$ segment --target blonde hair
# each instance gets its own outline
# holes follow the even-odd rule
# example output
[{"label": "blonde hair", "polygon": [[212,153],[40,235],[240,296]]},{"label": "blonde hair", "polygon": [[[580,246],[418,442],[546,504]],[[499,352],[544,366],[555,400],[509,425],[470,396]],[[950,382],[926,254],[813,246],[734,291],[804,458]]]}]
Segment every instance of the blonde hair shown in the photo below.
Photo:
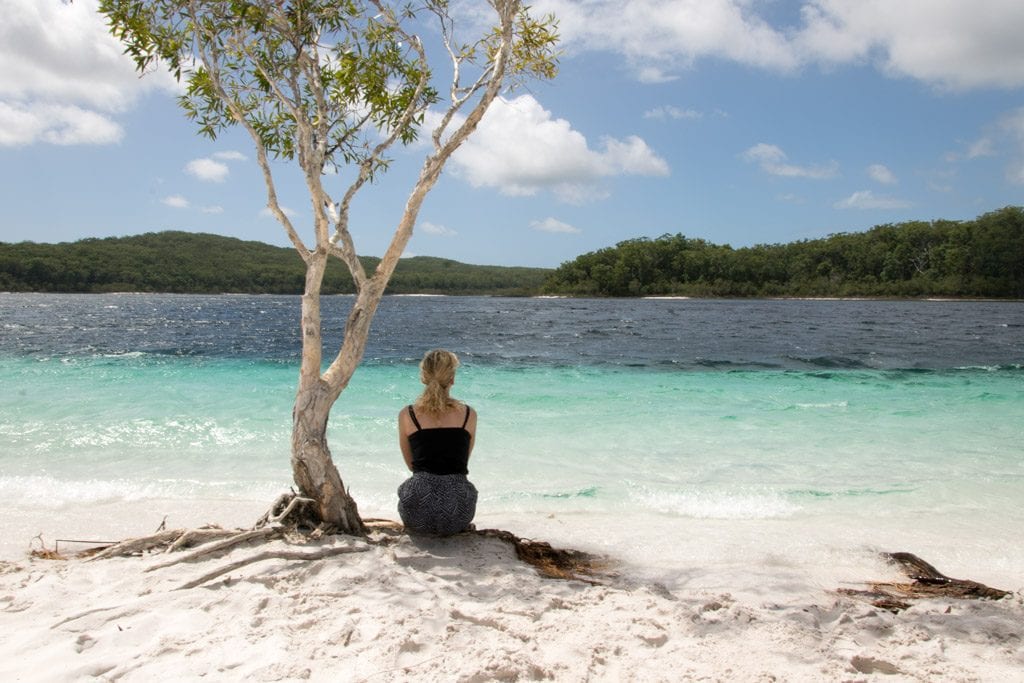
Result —
[{"label": "blonde hair", "polygon": [[420,363],[420,378],[425,387],[423,393],[416,399],[415,406],[417,410],[436,415],[440,415],[457,406],[459,402],[449,396],[449,390],[454,381],[456,368],[460,365],[456,355],[449,351],[441,349],[434,349],[427,352]]}]

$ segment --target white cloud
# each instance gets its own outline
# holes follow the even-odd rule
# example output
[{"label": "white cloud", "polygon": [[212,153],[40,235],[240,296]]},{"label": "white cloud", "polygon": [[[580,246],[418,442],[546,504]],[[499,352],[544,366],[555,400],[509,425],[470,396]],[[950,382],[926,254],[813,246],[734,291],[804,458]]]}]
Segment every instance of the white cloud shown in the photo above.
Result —
[{"label": "white cloud", "polygon": [[190,206],[190,202],[184,197],[180,195],[170,195],[162,199],[161,203],[174,208],[187,208]]},{"label": "white cloud", "polygon": [[876,196],[869,190],[865,190],[855,192],[847,198],[840,201],[835,204],[835,208],[844,209],[905,209],[910,208],[914,205],[909,201],[888,197],[880,196]]},{"label": "white cloud", "polygon": [[714,58],[781,72],[792,71],[808,65],[871,64],[892,76],[909,77],[947,88],[1001,87],[1010,88],[1024,86],[1024,42],[1019,35],[1024,19],[1024,4],[1018,0],[933,1],[927,0],[803,0],[797,22],[773,22],[759,8],[771,9],[777,3],[746,0],[617,0],[535,0],[533,10],[538,14],[553,12],[559,19],[563,45],[569,51],[610,51],[622,55],[642,82],[665,82],[700,59]]},{"label": "white cloud", "polygon": [[953,90],[978,87],[1018,87],[1024,84],[1024,41],[1020,41],[1019,28],[1024,22],[1024,4],[1016,0],[976,0],[972,2],[936,2],[929,0],[813,0],[802,7],[803,26],[793,41],[808,61],[843,63],[872,61],[890,75],[907,76]]},{"label": "white cloud", "polygon": [[947,162],[954,163],[962,161],[997,156],[997,144],[995,138],[999,136],[999,132],[991,135],[987,135],[967,144],[965,151],[950,151],[945,154],[944,158]]},{"label": "white cloud", "polygon": [[220,183],[225,181],[229,174],[229,169],[227,165],[219,162],[211,158],[199,158],[191,161],[186,165],[185,170],[187,173],[203,181],[214,182]]},{"label": "white cloud", "polygon": [[8,103],[0,100],[0,146],[21,146],[41,142],[57,145],[104,144],[116,143],[122,139],[124,132],[121,126],[103,114],[71,105]]},{"label": "white cloud", "polygon": [[1011,183],[1017,185],[1024,185],[1024,106],[1003,117],[999,125],[1000,131],[1010,138],[1013,149],[1012,156],[1006,171],[1007,180]]},{"label": "white cloud", "polygon": [[[297,211],[283,205],[279,205],[281,210],[288,218],[294,218],[299,215]],[[261,217],[271,218],[276,220],[276,216],[271,212],[269,208],[265,207],[259,212]]]},{"label": "white cloud", "polygon": [[227,151],[217,152],[212,155],[212,158],[225,161],[243,161],[248,160],[246,156],[240,152],[231,150]]},{"label": "white cloud", "polygon": [[511,100],[497,100],[488,111],[475,133],[452,158],[452,171],[475,187],[495,187],[508,196],[532,196],[542,190],[550,190],[564,201],[577,203],[605,196],[608,192],[601,184],[604,179],[621,175],[668,175],[668,165],[639,137],[631,136],[623,140],[604,138],[600,149],[593,149],[584,136],[563,119],[555,118],[532,95],[523,95]]},{"label": "white cloud", "polygon": [[985,137],[973,142],[968,148],[966,155],[966,159],[972,159],[993,156],[995,152],[993,141],[989,138]]},{"label": "white cloud", "polygon": [[97,12],[97,0],[62,2],[58,0],[0,0],[0,108],[3,118],[2,144],[9,146],[42,143],[64,145],[116,143],[123,137],[123,131],[112,115],[127,110],[144,91],[155,89],[176,90],[177,85],[168,74],[161,72],[139,79],[130,58],[122,54],[124,49],[109,33],[102,18]]},{"label": "white cloud", "polygon": [[[185,209],[192,208],[192,204],[188,199],[181,195],[170,195],[161,199],[161,203],[174,208]],[[200,212],[208,214],[222,214],[224,211],[223,207],[216,205],[205,206],[197,207]]]},{"label": "white cloud", "polygon": [[670,119],[678,120],[685,119],[689,119],[693,120],[702,118],[703,114],[697,110],[689,109],[683,109],[669,105],[654,108],[645,112],[643,116],[646,119],[655,119],[659,120]]},{"label": "white cloud", "polygon": [[945,156],[945,161],[952,163],[967,161],[990,157],[1002,157],[1006,159],[1006,180],[1012,184],[1024,186],[1024,106],[1005,114],[995,121],[985,126],[984,136],[966,145],[965,151],[950,151]]},{"label": "white cloud", "polygon": [[442,225],[424,221],[419,226],[423,233],[434,236],[449,237],[457,236],[458,233],[454,230]]},{"label": "white cloud", "polygon": [[890,185],[899,183],[895,174],[889,168],[882,164],[872,164],[867,169],[867,173],[870,178],[878,183]]},{"label": "white cloud", "polygon": [[641,65],[636,67],[636,77],[639,82],[650,85],[660,84],[670,82],[678,79],[678,76],[665,72],[662,68],[652,65]]},{"label": "white cloud", "polygon": [[797,205],[801,205],[806,203],[806,199],[802,196],[791,193],[786,193],[777,196],[778,200],[783,202]]},{"label": "white cloud", "polygon": [[630,136],[624,140],[607,137],[601,139],[605,149],[604,160],[608,167],[606,175],[624,175],[665,176],[669,175],[669,167],[665,160],[657,156],[644,140],[636,136]]},{"label": "white cloud", "polygon": [[579,234],[583,232],[580,229],[564,222],[558,220],[552,217],[549,217],[543,220],[533,221],[529,224],[531,228],[538,231],[553,233],[570,234]]},{"label": "white cloud", "polygon": [[772,175],[787,177],[798,177],[812,179],[826,179],[834,177],[838,174],[839,167],[837,162],[831,161],[826,164],[820,165],[799,166],[787,163],[787,156],[779,146],[764,143],[759,143],[746,150],[741,156],[747,161],[758,164],[763,171]]},{"label": "white cloud", "polygon": [[673,72],[688,68],[700,57],[716,57],[747,64],[788,70],[798,66],[797,57],[784,32],[775,29],[752,11],[750,0],[632,0],[627,3],[616,0],[594,0],[584,3],[577,0],[538,0],[531,7],[538,16],[551,11],[558,17],[563,43],[569,50],[613,51],[624,55],[639,79],[645,82],[662,82],[673,78]]}]

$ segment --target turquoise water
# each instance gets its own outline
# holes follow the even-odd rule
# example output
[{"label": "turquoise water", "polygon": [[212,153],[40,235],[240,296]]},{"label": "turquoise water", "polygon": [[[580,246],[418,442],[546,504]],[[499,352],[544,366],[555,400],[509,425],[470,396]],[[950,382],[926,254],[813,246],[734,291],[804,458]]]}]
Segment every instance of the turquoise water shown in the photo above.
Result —
[{"label": "turquoise water", "polygon": [[[795,372],[791,371],[681,372],[600,368],[510,368],[469,366],[460,371],[456,393],[480,411],[480,429],[470,472],[482,489],[482,502],[491,511],[534,512],[639,508],[670,516],[724,519],[769,518],[812,514],[821,509],[871,504],[880,513],[969,509],[973,506],[1015,506],[1024,490],[1024,371],[961,370],[938,372],[872,371]],[[0,401],[3,472],[0,493],[6,500],[52,506],[101,500],[191,496],[266,497],[289,484],[289,420],[296,370],[291,364],[233,360],[204,360],[131,354],[77,359],[2,359],[0,371],[6,391]],[[406,474],[396,447],[394,417],[419,389],[414,365],[372,365],[361,368],[333,412],[328,438],[344,479],[363,506],[388,513],[396,486]]]},{"label": "turquoise water", "polygon": [[[397,447],[395,416],[420,390],[413,350],[459,337],[446,328],[414,323],[422,306],[465,316],[452,325],[471,331],[453,393],[476,407],[481,418],[469,475],[480,490],[477,524],[602,552],[636,564],[668,583],[702,587],[823,586],[874,570],[877,549],[916,551],[946,571],[1013,589],[1023,585],[1024,545],[1018,540],[1024,525],[1024,382],[1021,305],[973,308],[927,304],[768,302],[491,302],[487,300],[415,302],[387,301],[366,359],[333,411],[328,436],[337,466],[365,516],[397,518],[395,489],[407,475]],[[146,533],[168,514],[173,524],[199,521],[252,522],[291,481],[288,432],[298,364],[289,325],[295,301],[287,298],[8,298],[0,347],[0,495],[9,508],[7,536]],[[122,519],[118,527],[101,527],[112,514]],[[263,349],[275,329],[278,346]],[[115,317],[131,307],[130,321]]]}]

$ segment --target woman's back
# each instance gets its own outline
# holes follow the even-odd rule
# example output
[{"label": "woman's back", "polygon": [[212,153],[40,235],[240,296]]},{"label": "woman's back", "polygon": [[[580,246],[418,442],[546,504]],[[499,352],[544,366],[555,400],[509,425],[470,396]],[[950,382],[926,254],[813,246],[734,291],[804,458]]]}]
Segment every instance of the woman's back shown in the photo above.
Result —
[{"label": "woman's back", "polygon": [[[407,409],[415,430],[408,437],[412,455],[412,472],[427,472],[440,475],[455,474],[468,474],[468,463],[472,442],[471,434],[466,428],[472,413],[471,408],[467,405],[462,411],[454,410],[433,419],[428,419],[429,413],[425,416],[418,416],[411,404]],[[458,412],[462,412],[462,422],[455,427],[451,424],[458,420]]]}]

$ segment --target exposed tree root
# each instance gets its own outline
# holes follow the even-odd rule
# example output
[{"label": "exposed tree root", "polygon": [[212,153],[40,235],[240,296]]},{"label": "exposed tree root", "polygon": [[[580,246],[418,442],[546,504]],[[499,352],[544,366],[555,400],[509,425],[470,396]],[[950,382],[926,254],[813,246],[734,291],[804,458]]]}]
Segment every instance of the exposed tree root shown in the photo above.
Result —
[{"label": "exposed tree root", "polygon": [[252,540],[266,541],[282,537],[285,533],[283,529],[275,527],[263,527],[263,528],[239,532],[232,532],[232,536],[221,541],[201,548],[187,555],[148,567],[144,571],[149,572],[181,563],[192,562]]},{"label": "exposed tree root", "polygon": [[174,529],[161,531],[145,537],[127,539],[98,552],[91,557],[89,561],[142,554],[155,549],[162,549],[172,544],[188,531],[184,529]]},{"label": "exposed tree root", "polygon": [[602,585],[595,577],[608,567],[608,562],[581,551],[555,548],[545,542],[521,538],[507,531],[495,529],[485,529],[471,532],[489,538],[496,538],[512,545],[515,549],[518,559],[531,565],[543,576],[550,578],[581,581],[595,585]]},{"label": "exposed tree root", "polygon": [[324,529],[320,519],[315,501],[290,492],[282,494],[277,498],[267,511],[255,524],[253,528],[259,528],[267,526],[287,525],[297,529]]},{"label": "exposed tree root", "polygon": [[238,533],[238,530],[215,528],[202,528],[188,530],[166,548],[165,552],[169,553],[181,550],[182,549],[201,545],[208,542],[230,537]]},{"label": "exposed tree root", "polygon": [[158,568],[181,561],[191,561],[250,540],[280,537],[290,532],[310,531],[310,538],[319,538],[328,530],[318,523],[314,501],[289,493],[279,496],[264,515],[259,519],[251,530],[231,529],[209,526],[196,529],[165,529],[163,522],[156,533],[144,537],[128,539],[99,550],[89,559],[94,560],[125,556],[140,555],[157,550],[172,552],[191,547],[199,546],[223,539],[220,543],[204,548],[200,552],[150,569]]},{"label": "exposed tree root", "polygon": [[[279,496],[251,530],[227,529],[211,526],[194,529],[166,529],[166,517],[155,534],[143,537],[127,539],[111,545],[91,550],[88,561],[128,556],[138,556],[160,550],[170,554],[190,547],[198,547],[192,552],[148,567],[143,571],[151,572],[178,564],[203,560],[247,542],[263,543],[280,538],[289,538],[299,543],[318,539],[334,531],[320,522],[315,501],[290,492]],[[513,546],[518,559],[535,567],[544,577],[598,584],[596,577],[608,563],[581,551],[557,549],[547,543],[521,538],[507,531],[488,529],[466,532],[480,536],[498,539]],[[325,548],[311,552],[284,550],[263,552],[231,562],[179,587],[183,589],[194,588],[247,565],[270,559],[313,561],[343,554],[368,551],[371,546],[346,546]],[[405,532],[401,524],[387,519],[365,519],[363,525],[367,532],[380,534],[378,538],[369,540],[371,544],[389,544]],[[63,555],[45,548],[40,537],[41,550],[33,550],[33,556],[48,559],[66,559]]]},{"label": "exposed tree root", "polygon": [[[500,540],[514,547],[518,560],[534,566],[543,577],[567,580],[576,580],[598,585],[602,583],[595,578],[602,575],[607,576],[608,561],[581,551],[555,548],[548,543],[521,538],[510,532],[496,529],[483,530],[472,530],[464,533]],[[384,536],[372,542],[387,545],[406,532],[401,523],[385,519],[370,518],[362,521],[371,533],[378,532]]]},{"label": "exposed tree root", "polygon": [[897,565],[913,581],[909,583],[871,582],[869,590],[839,589],[840,593],[855,597],[868,599],[874,606],[894,612],[898,612],[911,606],[908,600],[924,598],[945,597],[959,599],[987,599],[998,600],[1010,595],[1009,591],[993,588],[974,581],[951,578],[939,572],[936,568],[912,553],[897,552],[895,553],[883,553],[883,557],[889,562]]},{"label": "exposed tree root", "polygon": [[179,587],[178,590],[182,590],[194,588],[225,574],[250,564],[270,559],[276,559],[312,561],[349,553],[365,552],[369,550],[369,546],[346,546],[340,547],[325,548],[315,552],[308,553],[289,551],[268,551],[227,564]]}]

